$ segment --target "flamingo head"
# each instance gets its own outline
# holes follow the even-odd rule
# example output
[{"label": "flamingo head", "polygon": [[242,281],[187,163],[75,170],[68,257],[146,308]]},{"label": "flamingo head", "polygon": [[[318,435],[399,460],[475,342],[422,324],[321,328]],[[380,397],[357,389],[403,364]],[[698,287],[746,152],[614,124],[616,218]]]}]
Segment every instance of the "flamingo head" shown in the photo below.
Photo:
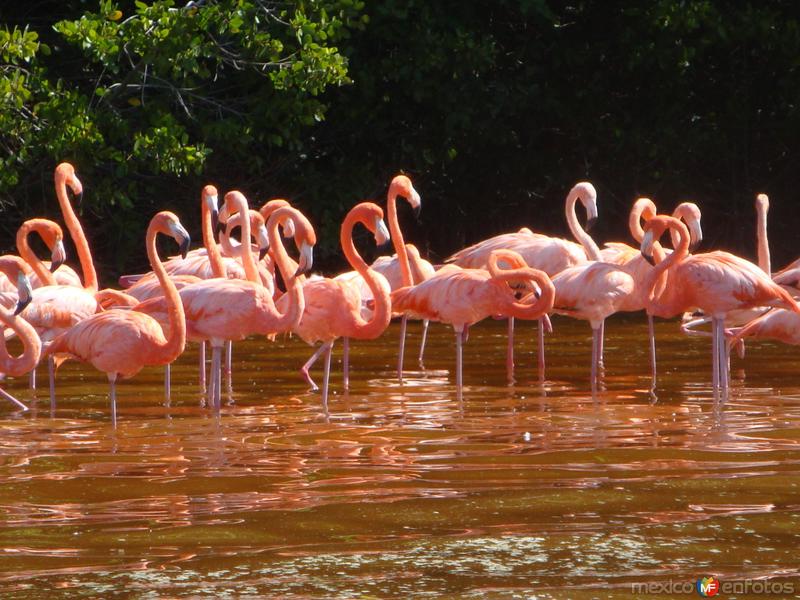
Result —
[{"label": "flamingo head", "polygon": [[178,243],[182,258],[186,258],[191,241],[189,234],[175,214],[169,211],[161,211],[152,218],[150,227],[155,229],[155,231],[171,236]]},{"label": "flamingo head", "polygon": [[57,182],[62,182],[71,189],[78,203],[82,201],[83,190],[82,185],[75,173],[75,168],[69,163],[65,162],[60,164],[56,167],[55,174],[55,178]]},{"label": "flamingo head", "polygon": [[[680,219],[685,223],[688,229],[690,239],[689,248],[689,252],[694,252],[701,243],[703,239],[703,235],[701,225],[701,212],[699,208],[695,203],[689,202],[683,202],[677,206],[673,212],[673,217]],[[673,238],[673,246],[677,246],[677,233]]]},{"label": "flamingo head", "polygon": [[[269,219],[270,215],[279,208],[290,207],[290,203],[284,199],[274,199],[265,203],[259,210],[265,221]],[[288,239],[295,235],[295,230],[294,223],[291,217],[286,217],[283,221],[283,236]]]},{"label": "flamingo head", "polygon": [[218,191],[215,185],[205,185],[202,192],[202,200],[205,206],[211,215],[212,228],[212,232],[216,232],[219,225]]},{"label": "flamingo head", "polygon": [[421,210],[421,198],[419,194],[415,189],[409,178],[405,175],[397,175],[392,179],[387,196],[390,198],[400,196],[405,197],[412,208],[415,218],[418,218]]}]

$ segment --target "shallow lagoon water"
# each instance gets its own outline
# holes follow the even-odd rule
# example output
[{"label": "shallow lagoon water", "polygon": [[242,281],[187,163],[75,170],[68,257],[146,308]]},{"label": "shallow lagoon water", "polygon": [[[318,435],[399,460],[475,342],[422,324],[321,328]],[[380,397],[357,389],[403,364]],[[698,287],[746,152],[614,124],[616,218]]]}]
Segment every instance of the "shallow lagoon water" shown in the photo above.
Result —
[{"label": "shallow lagoon water", "polygon": [[[517,383],[508,385],[505,374],[505,322],[488,320],[472,328],[465,349],[465,394],[460,404],[454,389],[452,329],[432,323],[424,371],[415,366],[420,324],[409,325],[406,380],[402,386],[394,379],[397,323],[378,341],[352,343],[351,391],[342,394],[340,369],[334,373],[328,411],[322,410],[320,394],[308,392],[297,370],[312,350],[298,339],[253,339],[234,345],[234,385],[218,417],[202,405],[197,386],[197,347],[191,345],[173,368],[173,398],[164,405],[161,369],[148,369],[119,385],[118,424],[111,427],[106,378],[87,365],[69,361],[58,371],[58,407],[52,415],[45,388],[33,396],[24,378],[5,381],[8,390],[33,405],[30,413],[0,412],[0,595],[15,598],[62,597],[369,598],[447,597],[460,598],[633,598],[632,585],[687,584],[710,574],[725,582],[758,581],[795,587],[773,597],[800,596],[800,355],[795,348],[769,342],[749,343],[745,360],[732,358],[732,391],[725,402],[714,401],[710,387],[710,340],[682,336],[675,321],[657,323],[660,382],[651,395],[644,318],[633,316],[610,319],[607,327],[605,385],[593,396],[588,385],[591,331],[586,323],[557,318],[547,342],[547,378],[540,382],[536,368],[535,324],[522,324],[517,333]],[[665,588],[651,587],[652,597],[676,597]],[[334,349],[338,369],[341,346]]]}]

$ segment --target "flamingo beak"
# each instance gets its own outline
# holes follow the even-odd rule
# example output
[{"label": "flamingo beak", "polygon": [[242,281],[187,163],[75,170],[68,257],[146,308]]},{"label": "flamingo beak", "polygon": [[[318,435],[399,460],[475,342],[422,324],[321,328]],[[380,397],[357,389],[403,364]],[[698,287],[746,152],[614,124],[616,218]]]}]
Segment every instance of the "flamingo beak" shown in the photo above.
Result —
[{"label": "flamingo beak", "polygon": [[652,248],[654,240],[652,230],[646,231],[641,244],[641,253],[643,257],[650,265],[655,267],[655,263],[652,252]]},{"label": "flamingo beak", "polygon": [[382,246],[387,243],[391,241],[390,234],[385,223],[382,218],[376,218],[375,227],[375,240],[378,247]]},{"label": "flamingo beak", "polygon": [[585,229],[588,233],[593,228],[596,223],[598,218],[597,216],[594,216],[589,218],[588,217]]},{"label": "flamingo beak", "polygon": [[21,271],[18,276],[17,284],[18,292],[18,301],[13,315],[19,315],[28,305],[32,299],[32,290],[30,281],[26,274]]},{"label": "flamingo beak", "polygon": [[310,271],[313,265],[313,246],[304,241],[300,245],[300,255],[298,267],[295,273],[295,277],[306,274]]},{"label": "flamingo beak", "polygon": [[258,229],[259,251],[259,261],[263,260],[266,255],[268,251],[270,246],[269,242],[269,238],[267,230],[265,226],[261,225]]},{"label": "flamingo beak", "polygon": [[418,221],[420,216],[421,210],[421,204],[419,204],[413,208],[413,214],[416,220]]},{"label": "flamingo beak", "polygon": [[689,249],[690,253],[694,253],[700,245],[702,243],[703,237],[702,229],[699,222],[693,222],[690,227],[690,236],[691,240]]},{"label": "flamingo beak", "polygon": [[173,237],[179,245],[181,257],[185,259],[187,255],[191,241],[190,235],[189,234],[180,222],[170,222],[169,228]]},{"label": "flamingo beak", "polygon": [[259,250],[258,262],[262,261],[269,251],[269,247],[268,246],[266,247],[261,247]]},{"label": "flamingo beak", "polygon": [[66,254],[64,245],[62,240],[57,240],[51,254],[51,259],[50,272],[54,272],[65,262],[66,258]]},{"label": "flamingo beak", "polygon": [[211,216],[212,232],[218,233],[218,229],[220,224],[219,219],[219,212],[215,207],[211,212]]}]

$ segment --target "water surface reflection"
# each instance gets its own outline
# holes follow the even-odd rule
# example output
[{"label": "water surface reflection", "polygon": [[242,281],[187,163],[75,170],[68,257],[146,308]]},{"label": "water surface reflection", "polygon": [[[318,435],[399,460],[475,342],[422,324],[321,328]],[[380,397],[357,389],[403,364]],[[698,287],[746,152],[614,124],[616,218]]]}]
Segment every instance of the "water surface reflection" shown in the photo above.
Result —
[{"label": "water surface reflection", "polygon": [[[338,374],[327,413],[316,394],[306,392],[296,371],[309,349],[296,340],[251,340],[235,347],[235,387],[218,419],[202,405],[196,389],[196,351],[192,347],[173,369],[173,398],[163,404],[160,370],[152,369],[119,386],[119,426],[111,426],[103,377],[74,362],[59,372],[59,405],[53,418],[44,392],[28,414],[3,412],[0,440],[0,536],[3,565],[0,590],[16,597],[38,597],[45,588],[90,596],[329,597],[439,595],[466,597],[631,597],[630,583],[664,580],[694,581],[699,576],[781,578],[797,582],[800,511],[800,385],[793,349],[773,344],[751,345],[746,362],[734,359],[732,396],[723,404],[713,402],[706,340],[681,337],[674,322],[658,324],[660,379],[655,398],[650,394],[644,321],[632,317],[609,322],[605,387],[593,396],[588,389],[589,328],[561,318],[548,342],[548,379],[541,383],[536,372],[534,328],[518,337],[518,382],[505,383],[504,323],[491,321],[475,327],[465,348],[465,395],[458,404],[449,370],[454,359],[451,330],[432,327],[426,371],[410,372],[402,387],[392,376],[397,328],[376,342],[353,344],[351,391],[343,395]],[[23,380],[8,386],[28,399]]]}]

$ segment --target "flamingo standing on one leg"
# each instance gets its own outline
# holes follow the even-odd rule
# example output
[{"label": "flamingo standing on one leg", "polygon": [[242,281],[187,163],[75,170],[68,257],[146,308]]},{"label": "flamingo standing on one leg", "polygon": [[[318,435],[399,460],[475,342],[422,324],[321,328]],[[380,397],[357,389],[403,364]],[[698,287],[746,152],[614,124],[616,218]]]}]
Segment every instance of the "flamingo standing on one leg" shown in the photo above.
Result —
[{"label": "flamingo standing on one leg", "polygon": [[[515,233],[502,234],[463,249],[449,257],[446,262],[451,262],[462,267],[486,269],[491,252],[496,249],[510,249],[519,253],[530,267],[544,271],[550,278],[567,268],[584,263],[588,260],[601,261],[600,249],[587,232],[597,220],[597,192],[590,182],[578,182],[568,193],[565,203],[565,213],[568,226],[573,236],[579,243],[532,232],[529,228],[523,228]],[[552,328],[546,314],[539,320],[538,358],[540,378],[544,377],[545,366],[544,347],[544,332]],[[514,326],[513,317],[509,320],[509,344],[507,354],[507,372],[510,380],[513,380],[513,332]],[[587,224],[585,229],[580,225],[575,210],[578,200],[583,204],[587,214]]]},{"label": "flamingo standing on one leg", "polygon": [[[759,267],[737,256],[721,251],[688,255],[689,236],[685,226],[679,220],[666,216],[659,216],[650,220],[644,227],[645,233],[641,248],[644,257],[652,261],[652,244],[659,239],[666,229],[676,230],[680,238],[678,247],[652,270],[646,283],[650,293],[650,304],[648,308],[654,315],[667,318],[677,315],[695,306],[712,316],[712,378],[715,394],[728,390],[728,355],[724,337],[726,316],[732,311],[760,306],[778,306],[800,313],[800,307],[787,291],[770,279]],[[660,292],[656,289],[660,276],[667,275],[667,283]]]},{"label": "flamingo standing on one leg", "polygon": [[[392,290],[419,283],[434,272],[432,265],[420,258],[417,249],[413,249],[416,253],[415,271],[411,268],[410,251],[404,242],[397,215],[397,198],[402,197],[406,199],[417,216],[421,209],[421,199],[408,176],[398,175],[392,179],[387,194],[387,217],[391,239],[395,250],[395,255],[391,257],[379,257],[369,267],[385,276]],[[359,285],[363,300],[371,300],[367,284],[358,272],[352,271],[336,276],[337,280]],[[407,315],[402,315],[397,368],[397,378],[402,381],[407,321]],[[348,366],[349,362],[349,347],[348,340],[345,336],[343,364],[345,390],[349,388]],[[423,322],[423,329],[427,330],[427,322]],[[424,351],[424,341],[419,355]],[[416,271],[418,278],[414,277]]]},{"label": "flamingo standing on one leg", "polygon": [[[240,340],[249,335],[270,335],[289,331],[298,323],[304,307],[304,291],[297,277],[311,268],[313,247],[316,242],[315,233],[307,219],[297,210],[287,207],[274,212],[267,223],[270,245],[277,265],[288,288],[284,303],[276,307],[270,292],[260,284],[250,244],[243,244],[243,261],[249,280],[218,278],[207,279],[183,288],[179,293],[185,311],[188,339],[192,341],[210,340],[212,348],[212,362],[208,390],[209,404],[219,411],[221,396],[221,354],[225,340]],[[293,220],[300,242],[300,263],[296,271],[282,243],[278,227],[287,216]],[[163,322],[166,306],[163,298],[156,298],[140,304],[136,309],[152,315]],[[229,214],[247,211],[247,201],[239,191],[226,193],[226,204],[234,205]],[[241,226],[243,239],[249,239],[249,219],[244,219]]]},{"label": "flamingo standing on one leg", "polygon": [[[487,317],[496,315],[528,319],[538,319],[553,307],[554,288],[548,276],[542,271],[527,267],[521,256],[513,251],[500,249],[492,251],[488,263],[488,270],[463,268],[450,264],[441,269],[431,278],[415,286],[401,288],[391,293],[393,310],[412,314],[419,317],[451,324],[456,334],[456,375],[457,397],[461,401],[463,390],[463,370],[462,347],[467,329],[471,325]],[[539,299],[533,303],[516,301],[515,290],[508,284],[522,281],[529,281],[538,285],[541,291]],[[512,265],[509,270],[499,267],[499,261]]]},{"label": "flamingo standing on one leg", "polygon": [[[389,294],[389,285],[385,278],[370,268],[356,250],[352,237],[354,227],[358,223],[365,225],[373,234],[378,247],[390,240],[389,233],[383,220],[383,210],[372,202],[363,202],[352,208],[345,217],[340,232],[340,242],[347,261],[365,280],[372,294],[374,304],[371,318],[367,321],[361,316],[362,298],[357,285],[329,278],[308,279],[303,288],[305,296],[305,308],[294,330],[305,342],[312,345],[319,341],[323,342],[321,346],[301,368],[301,373],[313,390],[318,389],[309,374],[309,370],[320,355],[325,352],[325,364],[322,393],[324,405],[327,409],[331,353],[334,341],[340,337],[356,339],[375,339],[388,327],[391,317]],[[285,306],[287,301],[285,296],[278,300],[278,307]]]},{"label": "flamingo standing on one leg", "polygon": [[[23,345],[23,353],[17,357],[10,356],[6,346],[5,337],[0,338],[0,375],[21,376],[34,369],[40,358],[41,350],[41,342],[34,328],[18,315],[31,300],[31,284],[25,272],[25,265],[18,257],[6,256],[0,258],[0,270],[17,289],[18,302],[13,313],[0,305],[0,322],[20,338]],[[27,406],[1,388],[0,395],[23,410],[27,410]]]},{"label": "flamingo standing on one leg", "polygon": [[58,356],[60,360],[71,357],[90,362],[95,368],[106,373],[110,384],[110,394],[112,421],[116,424],[116,381],[118,377],[127,378],[137,374],[144,366],[163,365],[173,362],[184,350],[186,338],[186,326],[184,312],[177,289],[168,276],[158,256],[156,245],[156,234],[161,233],[173,237],[185,253],[191,240],[175,214],[165,211],[157,214],[153,217],[148,228],[146,240],[147,252],[151,265],[163,288],[170,330],[166,335],[160,324],[150,316],[133,310],[114,309],[94,315],[54,339],[46,351],[47,355]]}]

